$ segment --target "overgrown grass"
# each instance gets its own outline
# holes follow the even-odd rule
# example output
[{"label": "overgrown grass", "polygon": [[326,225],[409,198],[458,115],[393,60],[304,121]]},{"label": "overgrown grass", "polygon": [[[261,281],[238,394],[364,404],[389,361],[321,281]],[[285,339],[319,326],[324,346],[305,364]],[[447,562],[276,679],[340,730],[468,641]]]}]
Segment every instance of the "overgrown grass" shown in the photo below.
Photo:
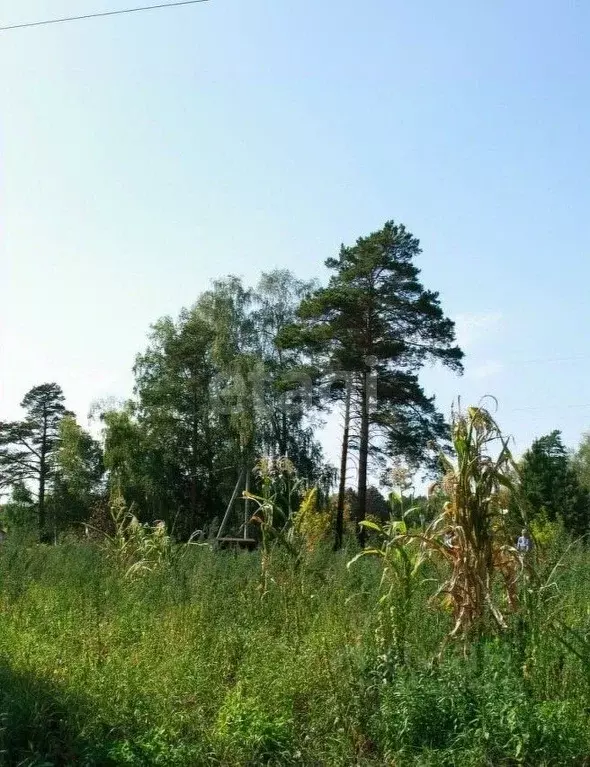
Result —
[{"label": "overgrown grass", "polygon": [[437,587],[426,580],[416,589],[403,664],[390,669],[377,637],[380,570],[378,562],[366,559],[345,567],[354,552],[319,552],[296,566],[287,554],[273,553],[266,593],[260,591],[260,555],[223,553],[195,547],[166,566],[131,580],[93,544],[67,543],[55,547],[5,544],[0,554],[0,764],[13,765],[328,765],[590,765],[590,667],[544,625],[545,612],[557,615],[576,631],[578,651],[590,635],[590,553],[571,548],[544,603],[534,605],[500,637],[480,641],[465,658],[461,647],[448,646],[440,660],[435,659],[453,620],[427,600]]}]

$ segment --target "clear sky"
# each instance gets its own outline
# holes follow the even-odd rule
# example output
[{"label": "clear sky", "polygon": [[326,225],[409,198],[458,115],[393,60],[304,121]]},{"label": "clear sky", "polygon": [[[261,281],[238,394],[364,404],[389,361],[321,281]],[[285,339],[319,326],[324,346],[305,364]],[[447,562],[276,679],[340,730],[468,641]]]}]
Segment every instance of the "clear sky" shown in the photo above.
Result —
[{"label": "clear sky", "polygon": [[[588,348],[590,256],[590,4],[581,0],[447,0],[214,0],[189,7],[0,34],[0,418],[16,416],[21,396],[34,384],[56,380],[83,422],[90,403],[98,397],[130,395],[133,356],[144,348],[150,323],[193,302],[214,277],[234,272],[253,282],[261,271],[286,266],[304,277],[327,276],[322,263],[344,243],[377,229],[389,218],[402,222],[422,241],[421,265],[426,286],[440,291],[444,308],[456,320],[467,357],[464,378],[429,369],[423,379],[446,413],[458,393],[466,405],[491,392],[499,399],[498,420],[523,451],[534,437],[560,427],[570,447],[590,425],[590,352]],[[133,0],[0,0],[0,25],[147,4]],[[333,433],[326,440],[331,456],[337,444]]]}]

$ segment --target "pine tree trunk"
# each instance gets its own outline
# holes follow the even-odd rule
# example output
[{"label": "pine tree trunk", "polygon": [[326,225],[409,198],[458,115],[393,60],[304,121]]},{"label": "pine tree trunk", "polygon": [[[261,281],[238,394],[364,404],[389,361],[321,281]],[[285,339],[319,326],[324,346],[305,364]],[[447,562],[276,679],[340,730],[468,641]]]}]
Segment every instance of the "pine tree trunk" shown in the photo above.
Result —
[{"label": "pine tree trunk", "polygon": [[46,410],[44,407],[43,428],[40,450],[40,465],[39,488],[39,505],[38,518],[40,535],[43,535],[45,524],[45,495],[46,473],[47,434],[47,419]]},{"label": "pine tree trunk", "polygon": [[[369,413],[368,390],[368,373],[363,373],[361,391],[361,411],[359,453],[358,484],[358,511],[357,524],[364,520],[366,516],[367,494],[367,478],[368,462],[369,440]],[[363,527],[359,527],[357,531],[358,540],[360,545],[364,547],[366,536],[366,532]]]},{"label": "pine tree trunk", "polygon": [[191,526],[190,535],[197,528],[198,522],[198,498],[197,487],[199,444],[199,435],[198,408],[199,402],[197,389],[197,385],[193,380],[192,385],[192,409],[191,462],[190,501],[190,514]]},{"label": "pine tree trunk", "polygon": [[[287,404],[287,395],[285,392],[283,399],[279,400],[280,422],[277,421],[277,439],[279,456],[286,456],[288,451],[288,421],[286,408]],[[283,371],[284,367],[283,359],[280,348],[278,351],[278,362],[279,370]]]},{"label": "pine tree trunk", "polygon": [[40,467],[39,494],[39,507],[38,516],[40,533],[42,534],[45,526],[45,461],[42,455]]},{"label": "pine tree trunk", "polygon": [[347,385],[345,403],[343,436],[339,488],[335,530],[335,535],[334,550],[337,551],[342,547],[343,542],[344,512],[347,468],[350,420],[351,388],[351,382],[347,380]]},{"label": "pine tree trunk", "polygon": [[288,436],[288,432],[287,415],[283,408],[283,411],[281,417],[281,426],[282,430],[281,439],[280,450],[280,454],[284,456],[287,455],[287,451],[288,441],[287,443]]}]

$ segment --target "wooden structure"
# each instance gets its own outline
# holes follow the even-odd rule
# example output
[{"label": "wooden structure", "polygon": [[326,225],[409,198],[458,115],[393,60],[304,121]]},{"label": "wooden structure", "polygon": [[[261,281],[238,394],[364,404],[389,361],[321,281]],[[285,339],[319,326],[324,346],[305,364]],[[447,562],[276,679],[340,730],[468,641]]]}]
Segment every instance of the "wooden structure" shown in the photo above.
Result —
[{"label": "wooden structure", "polygon": [[250,551],[252,551],[256,549],[258,545],[258,541],[252,538],[245,538],[225,536],[217,539],[217,545],[219,549],[239,550],[244,549]]},{"label": "wooden structure", "polygon": [[252,551],[257,547],[258,541],[254,538],[249,537],[248,525],[250,517],[250,503],[248,498],[244,498],[244,518],[240,530],[243,535],[233,536],[225,536],[223,535],[239,492],[245,480],[245,485],[244,489],[247,494],[249,487],[250,473],[249,469],[242,469],[216,536],[216,545],[221,549],[245,550]]}]

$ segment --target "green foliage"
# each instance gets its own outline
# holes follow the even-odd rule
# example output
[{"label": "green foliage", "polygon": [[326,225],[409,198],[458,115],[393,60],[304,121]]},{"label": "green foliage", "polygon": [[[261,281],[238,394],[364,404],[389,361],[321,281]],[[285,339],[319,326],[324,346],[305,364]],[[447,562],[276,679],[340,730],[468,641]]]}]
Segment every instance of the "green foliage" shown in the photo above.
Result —
[{"label": "green foliage", "polygon": [[257,408],[258,416],[257,429],[260,452],[278,455],[289,455],[301,475],[313,479],[319,479],[318,469],[323,461],[313,438],[315,428],[318,424],[313,418],[305,386],[309,372],[303,364],[303,357],[300,351],[283,347],[277,343],[277,339],[288,325],[294,321],[301,300],[317,287],[316,283],[297,280],[289,270],[275,270],[269,273],[263,273],[252,293],[253,304],[251,318],[254,331],[253,350],[255,357],[260,363],[259,370],[264,373],[263,379],[257,381]]},{"label": "green foliage", "polygon": [[81,428],[73,415],[67,415],[61,421],[59,427],[59,445],[56,460],[56,468],[61,482],[71,495],[83,498],[92,495],[102,476],[102,458],[99,444],[90,435]]},{"label": "green foliage", "polygon": [[88,520],[93,506],[99,501],[102,491],[102,479],[104,471],[102,451],[97,441],[81,428],[73,415],[67,415],[61,421],[59,427],[59,444],[55,460],[55,480],[50,502],[52,524],[55,530],[62,530]]},{"label": "green foliage", "polygon": [[178,741],[178,736],[172,736],[163,726],[132,739],[127,738],[106,747],[104,755],[105,763],[130,767],[143,767],[147,765],[170,767],[177,765],[185,765],[198,764],[203,757],[203,753],[198,745],[186,745]]},{"label": "green foliage", "polygon": [[232,758],[246,764],[265,764],[272,760],[284,763],[289,761],[293,739],[292,721],[281,712],[271,712],[256,699],[245,694],[242,686],[239,682],[234,689],[230,690],[220,708],[214,727],[213,737],[222,753],[230,754]]},{"label": "green foliage", "polygon": [[572,463],[562,442],[560,432],[556,430],[534,441],[530,449],[525,453],[520,470],[522,495],[526,502],[532,518],[544,512],[551,523],[561,518],[567,530],[579,537],[588,533],[590,526],[590,492],[581,485],[578,479],[581,468],[581,456],[578,461],[576,471],[576,462]]},{"label": "green foliage", "polygon": [[583,436],[577,449],[572,457],[572,465],[576,473],[579,483],[585,490],[590,491],[590,432],[586,432]]},{"label": "green foliage", "polygon": [[298,391],[299,353],[280,350],[274,340],[281,327],[293,319],[299,298],[308,288],[287,272],[274,272],[263,276],[255,291],[245,288],[235,276],[217,282],[189,309],[183,309],[176,321],[167,316],[153,325],[147,350],[138,356],[134,367],[136,399],[119,412],[105,412],[105,463],[112,486],[118,483],[142,520],[155,516],[165,519],[180,537],[188,537],[198,528],[206,528],[221,517],[241,468],[252,465],[255,454],[290,455],[292,462],[313,482],[325,474],[321,451]]},{"label": "green foliage", "polygon": [[[366,504],[366,515],[377,520],[384,521],[388,519],[391,513],[391,506],[381,492],[374,486],[370,485],[367,489]],[[359,517],[359,504],[357,491],[352,488],[345,489],[345,518],[348,524],[349,530],[354,533]],[[337,495],[332,498],[332,506],[335,507],[337,502]]]},{"label": "green foliage", "polygon": [[[423,289],[415,263],[420,243],[402,227],[391,222],[326,262],[333,274],[327,287],[301,282],[284,270],[264,275],[253,291],[233,276],[217,282],[175,321],[167,316],[154,324],[146,350],[135,359],[135,397],[121,408],[104,410],[102,448],[64,408],[62,391],[55,383],[35,387],[23,398],[24,420],[0,425],[0,490],[13,493],[0,510],[0,526],[10,532],[0,547],[0,764],[36,765],[317,765],[584,765],[590,753],[589,551],[570,537],[588,532],[590,501],[589,438],[571,459],[557,431],[535,442],[518,469],[494,420],[481,406],[453,415],[453,457],[441,455],[444,476],[426,499],[407,497],[414,468],[433,455],[436,441],[444,440],[445,423],[417,379],[423,364],[438,361],[460,372],[462,356],[436,294]],[[350,392],[350,446],[359,456],[359,490],[345,492],[346,455],[341,488],[349,523],[369,537],[370,548],[330,552],[324,542],[331,523],[332,470],[324,465],[314,434],[319,411],[344,397]],[[196,526],[213,528],[240,473],[251,469],[255,455],[264,455],[243,498],[260,530],[261,550],[236,557],[193,542]],[[389,502],[366,482],[369,458],[381,463],[385,452],[404,458],[389,475]],[[64,535],[59,546],[37,545],[28,533],[36,515],[43,532],[56,532],[83,521],[94,534],[83,541]],[[511,522],[520,521],[523,501],[530,516],[536,551],[522,557],[512,546]],[[342,376],[327,392],[311,385]],[[463,653],[446,640],[461,636]]]},{"label": "green foliage", "polygon": [[321,510],[318,505],[318,489],[315,487],[307,492],[303,499],[299,508],[293,518],[293,529],[295,534],[301,538],[305,547],[308,552],[314,551],[323,540],[325,540],[330,530],[332,521],[330,513],[325,510]]},{"label": "green foliage", "polygon": [[419,582],[420,571],[424,558],[416,542],[408,537],[406,523],[402,520],[393,520],[383,525],[367,519],[360,523],[364,528],[377,534],[381,542],[380,548],[368,548],[363,550],[349,562],[348,567],[363,557],[376,556],[381,560],[382,573],[380,585],[381,593],[379,600],[379,617],[377,633],[381,674],[387,680],[390,674],[406,661],[408,628],[410,624],[415,618],[413,599]]},{"label": "green foliage", "polygon": [[64,396],[61,388],[54,382],[33,387],[24,397],[20,405],[27,413],[23,421],[11,422],[0,422],[0,491],[20,485],[32,490],[36,495],[39,528],[42,534],[46,533],[46,495],[52,484],[55,474],[56,455],[60,441],[59,429],[61,421],[67,412],[63,404]]},{"label": "green foliage", "polygon": [[262,552],[261,563],[261,588],[263,596],[267,594],[270,580],[271,557],[274,549],[280,544],[293,556],[298,560],[301,553],[298,541],[293,541],[295,511],[297,502],[303,498],[304,484],[297,476],[295,467],[289,459],[284,457],[275,460],[266,457],[259,460],[254,471],[261,484],[261,495],[244,492],[243,498],[255,504],[256,510],[250,521],[259,525],[261,533]]},{"label": "green foliage", "polygon": [[0,528],[6,531],[24,533],[32,533],[36,525],[35,512],[35,506],[31,492],[23,484],[15,484],[12,488],[11,499],[0,508]]},{"label": "green foliage", "polygon": [[166,485],[159,489],[154,486],[157,480],[165,481],[161,473],[162,462],[158,460],[158,455],[148,434],[147,427],[136,419],[134,406],[130,403],[120,410],[107,410],[100,415],[103,424],[104,464],[107,473],[109,490],[119,489],[128,501],[137,509],[140,516],[156,516],[161,509],[160,499],[167,496],[168,490]]},{"label": "green foliage", "polygon": [[529,530],[535,545],[542,549],[546,549],[554,546],[559,539],[564,537],[564,532],[563,523],[560,518],[550,521],[545,507],[541,507],[539,513],[532,518],[529,526]]},{"label": "green foliage", "polygon": [[[385,725],[384,740],[391,756],[403,753],[407,763],[448,765],[513,764],[582,764],[588,741],[587,722],[582,706],[575,700],[534,702],[520,679],[501,666],[506,659],[493,650],[485,650],[485,663],[489,670],[483,676],[476,662],[450,662],[441,667],[401,675],[383,695],[380,714]],[[432,761],[412,761],[412,755],[431,753]]]},{"label": "green foliage", "polygon": [[111,494],[110,509],[114,524],[114,535],[105,535],[104,544],[107,554],[112,556],[125,574],[125,578],[132,578],[155,570],[169,562],[173,552],[171,539],[166,530],[165,525],[162,521],[158,521],[152,525],[141,524],[133,513],[128,508],[120,490],[116,487]]},{"label": "green foliage", "polygon": [[[417,375],[424,364],[437,361],[460,373],[463,353],[455,344],[454,322],[444,316],[437,294],[424,288],[420,281],[420,271],[414,262],[421,252],[419,242],[404,226],[388,221],[382,229],[358,240],[351,246],[342,246],[338,258],[327,259],[326,265],[332,272],[328,286],[318,289],[301,302],[298,321],[281,332],[280,343],[285,347],[305,350],[316,365],[319,378],[333,385],[332,376],[345,377],[352,386],[351,412],[358,425],[359,475],[358,486],[360,520],[366,515],[367,474],[369,458],[378,458],[384,445],[389,454],[404,456],[412,462],[419,463],[432,454],[431,443],[446,436],[444,421],[436,409],[433,398],[426,396]],[[323,394],[327,402],[344,397],[345,383],[340,379]]]},{"label": "green foliage", "polygon": [[[552,568],[553,557],[562,557],[562,565],[552,576],[556,584],[536,606],[541,626],[524,669],[519,624],[511,622],[509,631],[476,646],[465,656],[450,649],[433,665],[432,660],[452,623],[443,613],[425,606],[436,589],[428,562],[413,583],[410,615],[406,627],[406,662],[385,668],[378,639],[379,617],[373,609],[383,591],[375,558],[364,557],[347,569],[348,554],[319,550],[295,569],[288,554],[278,547],[269,566],[274,585],[262,601],[259,592],[260,553],[237,556],[194,546],[138,578],[125,578],[125,568],[97,544],[65,543],[55,547],[14,545],[9,539],[0,550],[0,764],[166,765],[177,767],[216,764],[252,767],[257,764],[402,765],[582,765],[590,750],[590,685],[584,660],[544,627],[544,617],[557,616],[580,637],[575,640],[562,628],[563,637],[581,651],[583,636],[589,630],[587,606],[590,601],[589,554],[580,546],[548,553],[541,566]],[[528,642],[528,622],[522,630]]]}]

